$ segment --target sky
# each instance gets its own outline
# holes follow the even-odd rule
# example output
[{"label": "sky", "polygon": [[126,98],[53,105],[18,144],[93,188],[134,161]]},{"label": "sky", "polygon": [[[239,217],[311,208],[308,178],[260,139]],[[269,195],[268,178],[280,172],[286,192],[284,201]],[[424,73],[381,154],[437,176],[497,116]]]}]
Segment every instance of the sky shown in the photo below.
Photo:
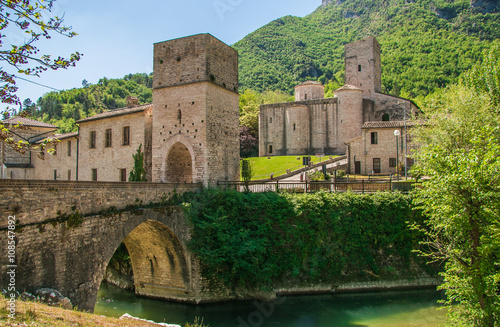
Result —
[{"label": "sky", "polygon": [[[56,0],[51,14],[59,17],[64,16],[64,24],[71,27],[79,35],[72,38],[55,35],[49,40],[42,40],[36,44],[40,50],[40,54],[49,54],[66,57],[77,51],[84,54],[77,65],[66,70],[46,71],[38,77],[22,77],[58,90],[68,89],[81,87],[83,79],[93,84],[103,77],[112,78],[120,78],[130,73],[152,73],[153,44],[167,40],[202,33],[209,33],[227,44],[232,45],[260,27],[278,18],[288,15],[303,17],[311,13],[321,5],[321,0],[184,0],[180,1],[166,0],[144,0],[140,1],[124,0]],[[35,102],[43,94],[52,91],[50,89],[17,79],[18,90],[17,94],[22,101],[28,98]],[[14,29],[5,31],[7,41],[19,44],[23,39],[23,35]],[[5,105],[0,104],[0,108],[5,109]]]}]

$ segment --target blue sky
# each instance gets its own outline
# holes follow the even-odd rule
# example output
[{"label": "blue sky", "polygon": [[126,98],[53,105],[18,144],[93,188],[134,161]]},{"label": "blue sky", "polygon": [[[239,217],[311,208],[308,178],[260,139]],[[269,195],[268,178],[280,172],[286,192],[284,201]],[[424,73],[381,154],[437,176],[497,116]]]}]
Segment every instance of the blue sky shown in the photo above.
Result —
[{"label": "blue sky", "polygon": [[[77,67],[64,70],[44,72],[40,78],[30,77],[29,79],[60,90],[81,87],[83,79],[95,84],[101,77],[115,78],[122,77],[129,73],[152,73],[152,57],[153,43],[200,33],[210,33],[229,45],[233,44],[260,27],[275,19],[288,15],[304,17],[321,5],[321,0],[185,0],[181,1],[163,0],[144,0],[140,1],[122,0],[57,0],[53,9],[53,14],[60,16],[64,15],[65,25],[70,26],[80,35],[71,39],[55,35],[51,40],[39,42],[41,53],[66,56],[76,51],[84,54]],[[19,88],[18,95],[22,101],[29,97],[34,101],[50,90],[21,80],[17,80]],[[6,34],[9,40],[20,40],[19,35]]]}]

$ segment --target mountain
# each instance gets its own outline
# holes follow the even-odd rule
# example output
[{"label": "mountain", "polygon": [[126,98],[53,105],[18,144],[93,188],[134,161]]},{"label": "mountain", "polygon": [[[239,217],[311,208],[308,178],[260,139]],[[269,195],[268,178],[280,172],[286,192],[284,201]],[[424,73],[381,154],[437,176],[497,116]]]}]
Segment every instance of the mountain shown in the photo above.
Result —
[{"label": "mountain", "polygon": [[317,80],[325,84],[331,80],[341,85],[343,79],[344,45],[371,35],[377,38],[382,48],[383,92],[414,98],[427,95],[435,89],[457,81],[458,76],[479,60],[483,51],[500,40],[500,5],[498,0],[323,0],[323,4],[311,14],[303,18],[288,16],[277,19],[250,34],[234,45],[240,55],[240,90],[253,89],[258,91],[269,90],[281,90],[291,94],[295,85],[309,79]]}]

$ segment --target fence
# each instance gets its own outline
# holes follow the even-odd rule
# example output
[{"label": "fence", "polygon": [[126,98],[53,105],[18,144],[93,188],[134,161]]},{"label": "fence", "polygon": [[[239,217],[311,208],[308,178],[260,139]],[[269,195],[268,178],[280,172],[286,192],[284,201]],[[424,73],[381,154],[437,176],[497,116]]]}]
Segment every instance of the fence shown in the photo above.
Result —
[{"label": "fence", "polygon": [[374,179],[366,180],[349,180],[337,179],[332,181],[304,182],[284,182],[278,180],[274,182],[249,182],[247,183],[239,181],[232,182],[228,181],[220,182],[217,184],[219,188],[236,190],[242,192],[247,190],[251,192],[276,192],[281,191],[299,193],[308,193],[323,190],[331,192],[345,192],[349,191],[357,193],[369,193],[381,191],[393,191],[397,190],[403,192],[407,192],[419,186],[421,183],[401,181],[395,182],[391,180],[378,180]]}]

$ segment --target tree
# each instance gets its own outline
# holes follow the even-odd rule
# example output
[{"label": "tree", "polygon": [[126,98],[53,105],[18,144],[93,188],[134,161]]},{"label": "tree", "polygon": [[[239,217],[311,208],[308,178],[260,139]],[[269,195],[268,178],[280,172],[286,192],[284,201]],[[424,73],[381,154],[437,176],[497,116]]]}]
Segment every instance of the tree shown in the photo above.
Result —
[{"label": "tree", "polygon": [[[17,88],[15,78],[19,75],[38,76],[49,68],[54,70],[74,66],[81,56],[78,52],[71,54],[69,58],[58,57],[53,60],[49,54],[40,55],[35,43],[42,38],[50,39],[54,33],[69,37],[77,35],[70,28],[63,25],[63,19],[59,17],[47,17],[46,11],[51,12],[55,0],[49,0],[45,2],[38,0],[0,0],[0,60],[13,68],[16,73],[10,73],[1,66],[0,71],[0,93],[0,102],[8,104],[22,104],[16,94]],[[11,126],[10,130],[0,123],[0,141],[15,150],[22,153],[36,149],[43,155],[44,148],[48,143],[33,145],[25,141],[15,142],[11,129],[23,127],[19,125]],[[14,33],[18,31],[24,36],[22,44],[9,44],[6,35]],[[12,108],[4,111],[4,117],[14,113]],[[29,103],[24,103],[27,108]]]},{"label": "tree", "polygon": [[129,181],[132,182],[146,182],[147,180],[146,176],[146,172],[144,168],[144,154],[141,150],[142,144],[140,144],[140,145],[136,153],[137,154],[132,155],[132,156],[134,160],[134,166],[133,170],[129,173]]},{"label": "tree", "polygon": [[254,174],[251,164],[250,160],[246,159],[242,159],[241,162],[241,172],[242,178],[244,182],[245,187],[245,191],[248,192],[250,191],[249,187],[249,183],[251,180]]},{"label": "tree", "polygon": [[430,177],[415,193],[415,203],[428,217],[425,225],[418,227],[428,236],[428,241],[424,243],[426,251],[420,252],[432,261],[442,261],[446,264],[442,276],[445,282],[439,287],[446,291],[449,314],[449,323],[453,326],[485,326],[492,327],[500,325],[500,120],[497,107],[492,104],[493,100],[488,93],[479,93],[474,89],[463,86],[454,86],[443,92],[430,102],[427,111],[431,115],[428,125],[417,131],[416,140],[421,146],[414,155],[418,174]]},{"label": "tree", "polygon": [[[34,44],[42,38],[50,39],[52,34],[56,33],[71,38],[78,34],[70,30],[72,29],[63,25],[63,19],[56,16],[46,18],[45,11],[51,12],[55,0],[51,0],[44,2],[37,0],[0,0],[0,45],[0,60],[11,66],[17,71],[15,74],[9,73],[3,69],[0,69],[0,79],[4,84],[0,90],[0,98],[1,102],[11,104],[19,104],[20,100],[15,93],[18,89],[15,82],[16,74],[32,76],[38,76],[49,68],[54,70],[74,66],[81,56],[78,52],[71,54],[69,58],[64,58],[59,56],[52,60],[52,55],[44,54],[39,54],[39,50]],[[10,44],[10,49],[5,35],[1,33],[13,33],[16,31],[21,32],[23,36],[28,37],[20,44]]]}]

